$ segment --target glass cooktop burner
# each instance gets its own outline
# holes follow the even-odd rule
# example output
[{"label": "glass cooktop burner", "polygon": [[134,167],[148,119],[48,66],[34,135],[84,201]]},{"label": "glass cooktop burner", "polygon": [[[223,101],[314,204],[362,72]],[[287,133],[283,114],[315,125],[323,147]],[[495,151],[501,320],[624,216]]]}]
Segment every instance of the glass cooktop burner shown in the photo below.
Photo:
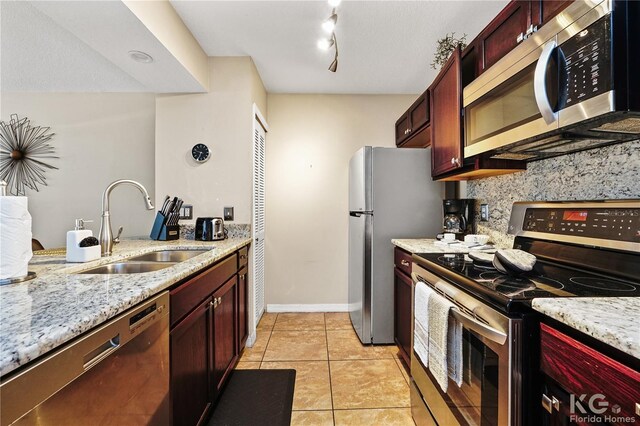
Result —
[{"label": "glass cooktop burner", "polygon": [[637,290],[637,287],[631,284],[625,283],[604,278],[596,277],[573,277],[569,279],[573,283],[582,286],[599,290],[604,290],[616,292],[631,292]]},{"label": "glass cooktop burner", "polygon": [[[429,262],[422,265],[429,269],[428,264],[431,262],[460,276],[473,281],[485,291],[494,292],[509,301],[520,300],[526,301],[536,297],[595,297],[618,296],[622,294],[626,296],[640,296],[640,285],[635,285],[628,281],[619,280],[605,277],[585,271],[580,271],[539,260],[532,271],[518,275],[510,275],[501,273],[489,264],[479,264],[463,254],[426,253],[417,255]],[[438,270],[432,270],[436,275]],[[455,285],[455,280],[449,278]]]}]

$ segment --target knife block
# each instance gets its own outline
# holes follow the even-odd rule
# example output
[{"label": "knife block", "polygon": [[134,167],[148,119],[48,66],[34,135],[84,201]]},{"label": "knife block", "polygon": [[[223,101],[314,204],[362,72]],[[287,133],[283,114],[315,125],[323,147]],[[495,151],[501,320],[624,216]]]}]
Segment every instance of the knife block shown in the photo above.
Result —
[{"label": "knife block", "polygon": [[150,238],[154,240],[166,241],[173,240],[177,240],[179,237],[179,225],[167,225],[166,223],[168,218],[160,212],[157,212],[157,214],[150,234]]}]

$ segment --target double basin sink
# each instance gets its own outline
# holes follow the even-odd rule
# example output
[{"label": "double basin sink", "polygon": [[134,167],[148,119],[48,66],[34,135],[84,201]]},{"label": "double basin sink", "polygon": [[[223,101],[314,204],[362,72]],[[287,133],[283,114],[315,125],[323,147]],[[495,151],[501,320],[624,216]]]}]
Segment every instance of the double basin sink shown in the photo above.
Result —
[{"label": "double basin sink", "polygon": [[187,260],[206,252],[208,250],[162,250],[147,253],[129,258],[121,261],[107,264],[97,267],[79,272],[77,274],[133,274],[151,272],[157,271]]}]

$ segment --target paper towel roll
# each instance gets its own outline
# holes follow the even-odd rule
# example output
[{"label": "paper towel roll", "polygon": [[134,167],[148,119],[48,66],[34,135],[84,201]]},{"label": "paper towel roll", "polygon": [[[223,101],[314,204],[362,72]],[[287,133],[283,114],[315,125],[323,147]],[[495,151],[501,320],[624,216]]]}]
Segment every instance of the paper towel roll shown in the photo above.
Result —
[{"label": "paper towel roll", "polygon": [[31,228],[31,216],[28,211],[27,197],[11,196],[0,196],[0,279],[23,277],[28,274],[28,263],[32,257],[31,242],[32,237]]}]

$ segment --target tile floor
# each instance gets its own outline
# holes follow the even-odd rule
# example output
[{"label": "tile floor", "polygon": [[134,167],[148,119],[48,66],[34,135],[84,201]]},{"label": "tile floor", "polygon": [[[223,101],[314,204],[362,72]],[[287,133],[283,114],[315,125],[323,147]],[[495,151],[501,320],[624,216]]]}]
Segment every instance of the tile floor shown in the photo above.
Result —
[{"label": "tile floor", "polygon": [[292,426],[307,425],[320,426],[363,425],[413,426],[410,409],[408,377],[398,357],[396,346],[365,346],[361,344],[352,328],[347,313],[290,313],[268,314],[263,315],[258,327],[256,344],[251,348],[246,348],[236,368],[268,369],[291,368],[297,370],[293,405]]}]

